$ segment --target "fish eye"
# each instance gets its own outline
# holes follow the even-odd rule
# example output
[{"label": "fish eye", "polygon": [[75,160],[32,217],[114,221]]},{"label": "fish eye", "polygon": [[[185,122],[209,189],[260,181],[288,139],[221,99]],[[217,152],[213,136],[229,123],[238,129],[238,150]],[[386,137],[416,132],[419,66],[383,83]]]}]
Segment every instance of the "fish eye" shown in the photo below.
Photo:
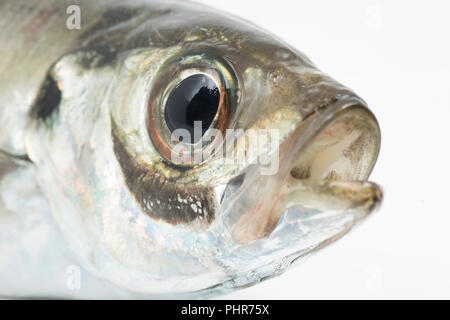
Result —
[{"label": "fish eye", "polygon": [[[174,57],[161,66],[156,78],[150,84],[148,97],[147,120],[147,128],[152,144],[163,158],[173,165],[188,166],[194,166],[205,161],[207,157],[213,155],[208,151],[215,150],[223,141],[223,137],[239,103],[240,92],[237,77],[231,65],[224,59],[206,49],[200,53],[192,53]],[[180,164],[179,158],[183,159]]]},{"label": "fish eye", "polygon": [[[199,73],[190,76],[180,81],[171,91],[166,102],[164,115],[167,126],[171,132],[178,129],[184,129],[188,131],[191,138],[190,144],[196,143],[205,133],[211,125],[218,111],[221,98],[220,88],[214,79],[208,75]],[[194,125],[200,125],[197,130],[201,129],[201,135],[195,132]]]}]

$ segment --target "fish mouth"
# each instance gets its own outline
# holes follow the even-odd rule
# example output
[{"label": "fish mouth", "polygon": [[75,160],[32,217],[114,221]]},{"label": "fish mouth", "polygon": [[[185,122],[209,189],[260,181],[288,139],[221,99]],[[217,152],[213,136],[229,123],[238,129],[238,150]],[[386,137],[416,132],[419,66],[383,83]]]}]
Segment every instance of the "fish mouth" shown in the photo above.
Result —
[{"label": "fish mouth", "polygon": [[[306,127],[301,126],[285,140],[280,148],[283,165],[289,169],[289,176],[294,179],[304,181],[338,180],[351,181],[362,181],[367,179],[372,171],[378,156],[380,147],[380,131],[376,119],[363,103],[354,99],[349,101],[342,101],[309,120],[306,120]],[[291,151],[285,152],[283,148]]]},{"label": "fish mouth", "polygon": [[352,215],[356,222],[366,217],[378,207],[382,200],[382,192],[379,186],[367,180],[376,162],[380,147],[380,131],[377,121],[364,102],[357,97],[347,97],[336,101],[316,112],[301,122],[282,142],[279,147],[279,170],[275,175],[258,177],[246,194],[255,201],[247,201],[248,210],[239,219],[235,219],[231,231],[236,242],[243,244],[270,236],[278,227],[282,218],[290,209],[295,207],[310,211],[323,212],[345,212]]}]

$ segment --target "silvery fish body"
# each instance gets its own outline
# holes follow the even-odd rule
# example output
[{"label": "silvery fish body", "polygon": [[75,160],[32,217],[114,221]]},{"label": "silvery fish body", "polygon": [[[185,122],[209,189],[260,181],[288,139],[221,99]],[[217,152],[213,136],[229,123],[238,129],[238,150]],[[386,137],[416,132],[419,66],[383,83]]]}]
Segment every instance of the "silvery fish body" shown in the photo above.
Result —
[{"label": "silvery fish body", "polygon": [[[282,273],[291,265],[342,236],[377,207],[381,200],[381,188],[367,180],[376,161],[380,144],[378,123],[364,101],[348,89],[317,69],[309,59],[274,36],[245,21],[199,4],[185,1],[67,1],[45,0],[41,1],[5,0],[0,5],[0,297],[122,298],[205,297],[252,285]],[[197,119],[208,121],[198,141],[174,141],[172,137],[178,126]],[[251,133],[271,132],[267,139],[251,139]],[[173,155],[186,156],[187,150],[195,150],[182,163],[174,161]],[[186,93],[199,83],[200,90],[184,100]],[[80,29],[75,26],[78,12],[81,18]],[[192,106],[208,108],[200,112]]]}]

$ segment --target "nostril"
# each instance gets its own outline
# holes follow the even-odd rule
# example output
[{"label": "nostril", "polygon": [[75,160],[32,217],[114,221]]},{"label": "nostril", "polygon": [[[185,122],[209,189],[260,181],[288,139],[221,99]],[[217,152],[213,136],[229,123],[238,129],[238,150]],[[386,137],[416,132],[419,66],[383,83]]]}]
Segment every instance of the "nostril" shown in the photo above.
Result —
[{"label": "nostril", "polygon": [[307,165],[300,164],[294,166],[290,172],[291,177],[298,180],[305,180],[310,178],[311,176],[311,166]]}]

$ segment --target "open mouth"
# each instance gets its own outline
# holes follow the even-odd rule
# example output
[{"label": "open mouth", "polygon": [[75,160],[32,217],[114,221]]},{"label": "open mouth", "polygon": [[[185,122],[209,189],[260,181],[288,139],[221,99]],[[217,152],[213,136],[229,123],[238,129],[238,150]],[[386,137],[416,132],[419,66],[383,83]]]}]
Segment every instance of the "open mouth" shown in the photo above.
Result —
[{"label": "open mouth", "polygon": [[[324,212],[333,211],[349,211],[359,220],[365,217],[379,205],[382,199],[381,189],[374,183],[367,181],[376,161],[380,145],[380,132],[376,119],[360,100],[339,101],[306,120],[281,144],[279,149],[280,163],[279,173],[269,177],[261,177],[253,196],[254,200],[260,195],[255,205],[234,224],[232,233],[237,242],[245,243],[268,236],[277,226],[281,218],[289,208],[298,207]],[[271,197],[260,197],[265,194],[271,194]]]},{"label": "open mouth", "polygon": [[[275,215],[280,214],[290,207],[297,205],[323,211],[340,210],[356,210],[363,216],[371,212],[380,204],[382,197],[381,189],[375,184],[367,181],[376,161],[379,152],[380,138],[378,125],[372,114],[365,108],[359,105],[355,105],[346,108],[339,112],[318,131],[305,146],[299,150],[299,156],[289,156],[285,161],[293,164],[287,165],[289,172],[285,178],[279,199],[273,210]],[[294,141],[294,146],[298,143]]]},{"label": "open mouth", "polygon": [[286,159],[293,163],[290,172],[290,177],[297,180],[308,181],[334,180],[349,181],[358,181],[367,180],[373,168],[378,154],[379,146],[379,136],[378,127],[373,117],[367,109],[357,106],[347,108],[339,113],[321,130],[315,135],[302,151],[298,157],[294,155],[294,159]]}]

